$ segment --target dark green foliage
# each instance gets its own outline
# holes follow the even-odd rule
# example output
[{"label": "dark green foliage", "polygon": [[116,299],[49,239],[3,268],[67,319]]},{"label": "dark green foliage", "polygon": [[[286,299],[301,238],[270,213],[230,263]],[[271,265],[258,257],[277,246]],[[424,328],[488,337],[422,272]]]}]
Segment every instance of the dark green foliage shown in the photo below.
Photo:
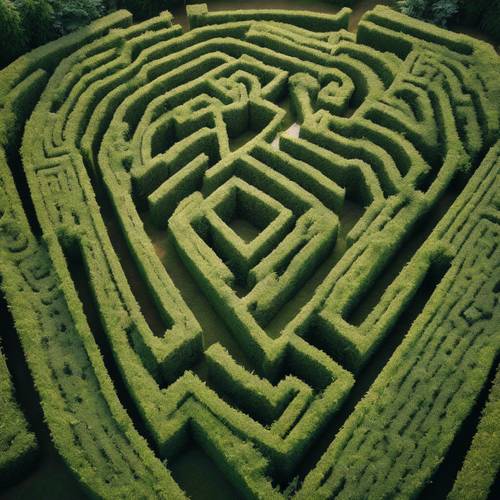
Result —
[{"label": "dark green foliage", "polygon": [[403,13],[441,26],[445,26],[451,22],[459,22],[468,25],[472,25],[477,27],[495,40],[500,40],[498,27],[500,24],[500,0],[476,0],[472,1],[466,0],[399,0],[398,4],[400,9]]},{"label": "dark green foliage", "polygon": [[458,20],[467,25],[476,26],[483,30],[489,35],[498,40],[498,24],[500,20],[500,0],[478,0],[472,2],[468,0],[459,0],[459,13]]},{"label": "dark green foliage", "polygon": [[449,19],[458,13],[459,8],[457,2],[452,0],[442,0],[434,3],[431,8],[431,22],[432,22],[441,26],[445,26]]},{"label": "dark green foliage", "polygon": [[490,4],[494,4],[496,0],[477,0],[473,1],[467,0],[459,0],[458,3],[460,11],[460,20],[467,24],[478,25],[486,7]]},{"label": "dark green foliage", "polygon": [[500,0],[491,0],[487,4],[482,12],[480,23],[481,28],[491,37],[498,42],[500,42],[500,32],[499,28],[500,24]]},{"label": "dark green foliage", "polygon": [[54,22],[55,16],[54,5],[48,0],[15,0],[15,4],[21,16],[23,25],[28,41],[29,47],[33,48],[43,44],[54,38]]},{"label": "dark green foliage", "polygon": [[0,35],[0,44],[2,48],[0,55],[0,66],[4,66],[26,51],[86,25],[105,14],[107,7],[104,0],[0,0],[0,24],[2,31]]},{"label": "dark green foliage", "polygon": [[104,0],[47,0],[52,9],[52,17],[51,21],[52,29],[56,31],[56,34],[63,35],[71,32],[102,16],[106,11],[106,5]]},{"label": "dark green foliage", "polygon": [[0,48],[0,65],[3,66],[17,57],[27,49],[28,45],[27,36],[22,21],[22,17],[11,0],[0,0]]},{"label": "dark green foliage", "polygon": [[400,9],[402,13],[428,21],[441,26],[445,26],[450,19],[458,13],[459,9],[459,0],[401,0],[399,3]]}]

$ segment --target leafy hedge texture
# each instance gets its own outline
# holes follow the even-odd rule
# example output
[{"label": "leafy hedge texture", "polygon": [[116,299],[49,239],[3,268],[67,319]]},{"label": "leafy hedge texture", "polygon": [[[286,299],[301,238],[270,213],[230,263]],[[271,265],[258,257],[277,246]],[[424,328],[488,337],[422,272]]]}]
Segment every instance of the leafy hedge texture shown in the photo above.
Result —
[{"label": "leafy hedge texture", "polygon": [[448,497],[449,499],[478,498],[484,498],[489,490],[493,491],[493,485],[500,466],[500,455],[497,451],[500,447],[500,437],[498,431],[498,423],[500,419],[500,372],[497,371],[490,394],[476,433],[461,470]]},{"label": "leafy hedge texture", "polygon": [[[205,4],[187,6],[191,30],[184,33],[167,12],[138,24],[123,10],[19,58],[0,73],[0,282],[56,449],[87,495],[99,498],[187,498],[172,465],[191,445],[202,449],[243,498],[415,498],[432,479],[486,383],[500,352],[498,293],[499,244],[500,90],[499,58],[490,45],[434,27],[380,6],[364,15],[355,34],[348,32],[349,7],[332,14],[282,10],[209,11]],[[10,426],[0,426],[0,479],[26,470],[37,446],[8,377],[3,375],[0,396],[18,424],[13,435]],[[455,487],[458,498],[483,458],[489,465],[473,496],[486,498],[498,465],[499,449],[484,442],[495,423],[494,391]],[[367,369],[378,372],[361,397],[355,395]],[[13,457],[3,461],[4,449]]]}]

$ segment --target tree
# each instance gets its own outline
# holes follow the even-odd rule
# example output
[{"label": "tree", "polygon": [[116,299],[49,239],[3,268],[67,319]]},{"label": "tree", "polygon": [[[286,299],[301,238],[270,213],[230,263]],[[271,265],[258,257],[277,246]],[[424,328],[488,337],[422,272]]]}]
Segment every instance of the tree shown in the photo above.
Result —
[{"label": "tree", "polygon": [[449,20],[455,16],[459,10],[459,0],[400,0],[398,3],[402,12],[408,15],[445,27]]},{"label": "tree", "polygon": [[453,18],[459,11],[458,0],[438,0],[433,3],[431,8],[432,16],[430,20],[435,24],[442,26],[446,26],[449,20]]},{"label": "tree", "polygon": [[9,0],[0,0],[0,64],[4,66],[16,58],[28,48],[26,33],[23,27],[21,17],[14,4]]},{"label": "tree", "polygon": [[54,12],[53,23],[54,30],[59,34],[63,35],[73,31],[104,15],[106,11],[105,0],[48,0]]},{"label": "tree", "polygon": [[53,38],[52,27],[54,12],[48,0],[16,0],[17,9],[20,14],[23,26],[27,36],[30,47],[35,47],[45,43]]}]

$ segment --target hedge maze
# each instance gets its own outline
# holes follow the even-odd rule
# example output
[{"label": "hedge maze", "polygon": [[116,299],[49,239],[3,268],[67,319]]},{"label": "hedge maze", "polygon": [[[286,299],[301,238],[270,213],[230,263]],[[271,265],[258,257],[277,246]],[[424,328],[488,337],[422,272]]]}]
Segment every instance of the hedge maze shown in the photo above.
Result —
[{"label": "hedge maze", "polygon": [[[364,15],[355,34],[347,31],[350,8],[333,15],[275,10],[209,12],[205,4],[188,6],[190,29],[185,34],[168,13],[136,25],[127,11],[119,11],[75,33],[25,55],[0,72],[0,280],[55,447],[88,495],[105,498],[185,498],[185,494],[169,467],[191,442],[206,453],[244,498],[415,498],[432,478],[494,370],[500,347],[499,269],[500,59],[488,44],[424,24],[380,6]],[[1,371],[0,482],[28,473],[36,453],[36,439],[15,400],[15,392],[2,355]],[[455,498],[486,498],[499,468],[499,449],[488,443],[488,432],[498,435],[498,380],[454,490]],[[219,322],[212,337],[205,332],[205,319],[173,269],[182,268]],[[352,394],[375,358],[391,341],[393,346],[359,403]],[[82,293],[81,276],[90,293]],[[97,323],[88,316],[97,310]]]}]

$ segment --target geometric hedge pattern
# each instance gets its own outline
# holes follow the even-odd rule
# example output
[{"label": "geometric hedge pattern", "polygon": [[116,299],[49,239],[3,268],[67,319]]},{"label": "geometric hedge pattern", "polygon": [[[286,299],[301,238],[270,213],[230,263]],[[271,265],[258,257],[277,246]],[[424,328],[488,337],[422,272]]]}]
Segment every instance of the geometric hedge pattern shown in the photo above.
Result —
[{"label": "geometric hedge pattern", "polygon": [[[347,31],[350,8],[333,15],[273,10],[209,12],[205,4],[187,7],[191,30],[184,34],[168,12],[137,25],[123,10],[18,59],[0,73],[0,278],[55,447],[88,494],[100,498],[183,498],[185,494],[169,472],[169,464],[191,440],[203,449],[244,497],[253,498],[413,498],[424,488],[449,448],[494,365],[500,349],[499,325],[499,127],[500,77],[498,56],[488,44],[415,21],[380,5],[363,16],[355,35]],[[0,481],[20,473],[36,452],[36,440],[16,403],[4,358],[0,355],[1,397],[8,416],[0,430]],[[235,342],[209,341],[158,252],[153,233],[169,239],[179,258]],[[420,313],[337,434],[326,437],[333,418],[341,411],[363,369],[408,314],[412,303],[425,295]],[[156,329],[143,313],[95,195],[108,198],[137,270],[163,326]],[[68,263],[82,262],[105,338],[98,339],[90,327]],[[487,457],[476,498],[486,495],[499,467],[494,442],[477,435],[469,456]],[[17,193],[13,172],[28,183],[34,214]],[[324,453],[300,474],[315,442],[328,438]],[[320,278],[300,305],[294,300],[319,272]],[[463,485],[480,473],[471,466],[461,471]],[[344,210],[354,204],[358,215],[347,228]],[[134,422],[125,409],[119,385],[133,407]],[[286,307],[294,309],[276,328],[273,322]],[[399,258],[398,273],[388,274],[388,266]],[[102,343],[110,348],[112,360],[103,359]]]}]

